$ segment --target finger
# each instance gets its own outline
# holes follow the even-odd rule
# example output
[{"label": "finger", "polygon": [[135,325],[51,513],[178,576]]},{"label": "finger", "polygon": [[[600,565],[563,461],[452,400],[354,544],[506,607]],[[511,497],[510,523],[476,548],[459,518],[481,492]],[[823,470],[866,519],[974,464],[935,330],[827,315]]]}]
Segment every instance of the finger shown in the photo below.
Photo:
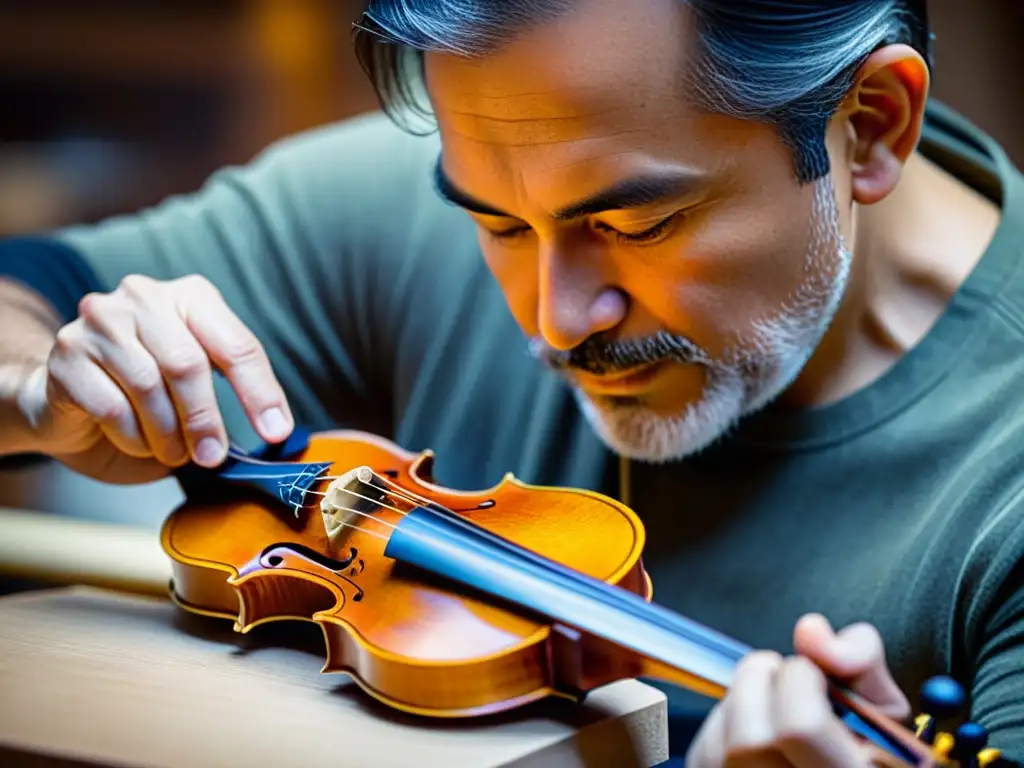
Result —
[{"label": "finger", "polygon": [[809,659],[798,656],[786,660],[776,674],[775,698],[774,703],[777,732],[776,745],[789,763],[798,768],[815,768],[826,765],[835,768],[860,768],[868,765],[864,752],[854,736],[834,714],[827,693],[827,681],[821,670]]},{"label": "finger", "polygon": [[856,693],[869,701],[890,717],[901,719],[908,717],[910,712],[909,702],[892,677],[887,665],[883,641],[877,630],[868,623],[855,623],[835,633],[826,618],[817,614],[810,614],[801,618],[794,633],[794,643],[796,651],[814,661],[828,676],[842,681]]},{"label": "finger", "polygon": [[713,708],[702,724],[690,745],[684,762],[687,768],[721,768],[725,761],[725,744],[723,707],[725,702],[724,700]]},{"label": "finger", "polygon": [[120,331],[114,339],[98,335],[93,341],[96,362],[123,390],[134,408],[144,436],[155,458],[168,466],[178,466],[188,460],[188,455],[177,413],[157,362],[133,334],[130,338]]},{"label": "finger", "polygon": [[100,352],[99,363],[125,392],[135,409],[146,440],[155,459],[170,467],[179,466],[188,460],[188,454],[177,413],[157,363],[144,347],[137,340],[123,344],[100,341],[97,345]]},{"label": "finger", "polygon": [[73,452],[69,454],[54,453],[56,458],[73,470],[117,484],[132,484],[152,482],[167,477],[169,468],[152,458],[137,458],[126,454],[119,448],[106,439],[102,440],[86,453]]},{"label": "finger", "polygon": [[47,397],[55,410],[74,408],[85,413],[98,424],[105,435],[120,450],[131,457],[150,458],[152,453],[145,439],[134,409],[123,391],[94,361],[80,350],[82,345],[77,339],[81,328],[72,324],[60,330],[49,363],[49,379],[47,383]]},{"label": "finger", "polygon": [[215,391],[212,366],[206,352],[185,324],[173,305],[158,303],[140,312],[138,319],[138,335],[142,344],[152,355],[161,372],[175,407],[187,450],[198,465],[210,467],[219,465],[227,454],[228,438]]},{"label": "finger", "polygon": [[[155,458],[168,466],[178,466],[186,461],[188,456],[177,414],[157,363],[139,340],[137,333],[136,306],[131,297],[122,291],[118,293],[98,296],[80,304],[80,313],[88,331],[87,350],[93,358],[122,388],[134,407],[145,438]],[[149,304],[158,304],[157,298],[150,297]]]},{"label": "finger", "polygon": [[227,377],[254,427],[263,439],[269,442],[280,442],[286,438],[295,425],[282,388],[273,371],[262,344],[225,303],[218,292],[202,280],[194,282],[195,292],[185,293],[178,305],[187,325],[218,368]]},{"label": "finger", "polygon": [[737,666],[733,682],[730,687],[724,712],[724,733],[727,752],[731,755],[753,754],[771,747],[775,737],[775,729],[773,713],[774,701],[774,681],[776,672],[782,665],[782,656],[773,652],[753,652],[744,657]]}]

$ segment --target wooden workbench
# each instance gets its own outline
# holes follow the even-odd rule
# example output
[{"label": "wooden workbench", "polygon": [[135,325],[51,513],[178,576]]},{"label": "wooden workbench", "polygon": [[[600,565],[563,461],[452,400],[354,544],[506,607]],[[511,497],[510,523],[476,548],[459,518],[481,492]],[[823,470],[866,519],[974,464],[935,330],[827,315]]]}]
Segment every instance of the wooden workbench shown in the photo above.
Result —
[{"label": "wooden workbench", "polygon": [[463,722],[425,720],[401,715],[372,702],[343,675],[322,675],[323,647],[320,631],[312,624],[267,625],[243,637],[233,633],[228,622],[184,615],[166,600],[125,595],[86,587],[20,593],[0,599],[0,765],[74,765],[214,767],[218,766],[332,768],[535,766],[633,767],[657,765],[668,758],[666,699],[660,691],[631,680],[596,691],[581,708],[553,699],[510,716]]}]

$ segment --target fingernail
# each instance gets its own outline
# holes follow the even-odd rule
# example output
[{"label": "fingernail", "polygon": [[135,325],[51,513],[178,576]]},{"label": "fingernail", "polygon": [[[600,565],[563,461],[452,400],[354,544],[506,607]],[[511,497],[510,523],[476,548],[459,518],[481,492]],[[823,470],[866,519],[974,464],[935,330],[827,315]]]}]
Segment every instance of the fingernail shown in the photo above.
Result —
[{"label": "fingernail", "polygon": [[264,412],[260,418],[261,427],[266,437],[272,439],[276,438],[280,439],[286,437],[289,431],[289,426],[282,412],[279,408],[273,407]]},{"label": "fingernail", "polygon": [[221,463],[224,453],[222,445],[216,438],[211,437],[207,437],[200,440],[196,448],[196,458],[197,462],[203,465],[211,466]]}]

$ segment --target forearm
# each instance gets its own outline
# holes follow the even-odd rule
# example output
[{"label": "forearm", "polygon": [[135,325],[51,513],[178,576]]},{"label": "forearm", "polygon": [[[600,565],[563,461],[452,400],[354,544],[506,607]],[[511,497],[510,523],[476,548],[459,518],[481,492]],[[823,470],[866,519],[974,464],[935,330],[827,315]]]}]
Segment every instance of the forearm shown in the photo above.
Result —
[{"label": "forearm", "polygon": [[0,277],[0,456],[31,452],[35,444],[35,435],[19,397],[25,382],[31,374],[45,364],[62,321],[48,302],[17,282]]}]

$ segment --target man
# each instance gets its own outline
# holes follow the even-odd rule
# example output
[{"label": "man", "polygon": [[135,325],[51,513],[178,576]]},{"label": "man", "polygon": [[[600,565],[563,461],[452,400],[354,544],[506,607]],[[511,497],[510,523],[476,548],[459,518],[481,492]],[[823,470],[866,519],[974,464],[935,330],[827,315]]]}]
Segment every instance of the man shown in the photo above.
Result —
[{"label": "man", "polygon": [[[970,689],[972,713],[1009,757],[1024,758],[1024,475],[1021,376],[1024,371],[1024,280],[1017,274],[1024,243],[1024,181],[995,143],[940,105],[930,105],[924,3],[886,0],[855,2],[616,0],[373,1],[357,38],[360,55],[396,122],[415,120],[425,97],[439,132],[421,139],[377,115],[284,141],[246,168],[223,170],[199,193],[133,216],[7,243],[2,318],[3,453],[48,453],[80,472],[120,483],[152,479],[189,460],[212,467],[247,423],[262,440],[280,441],[297,422],[315,429],[341,425],[384,433],[409,449],[434,448],[439,482],[465,488],[487,487],[509,470],[530,482],[593,488],[627,498],[648,527],[645,561],[659,602],[762,649],[742,662],[729,695],[714,706],[688,751],[693,765],[861,765],[863,758],[826,703],[824,674],[842,679],[898,718],[929,675],[950,673]],[[695,703],[671,690],[675,715]]]}]

